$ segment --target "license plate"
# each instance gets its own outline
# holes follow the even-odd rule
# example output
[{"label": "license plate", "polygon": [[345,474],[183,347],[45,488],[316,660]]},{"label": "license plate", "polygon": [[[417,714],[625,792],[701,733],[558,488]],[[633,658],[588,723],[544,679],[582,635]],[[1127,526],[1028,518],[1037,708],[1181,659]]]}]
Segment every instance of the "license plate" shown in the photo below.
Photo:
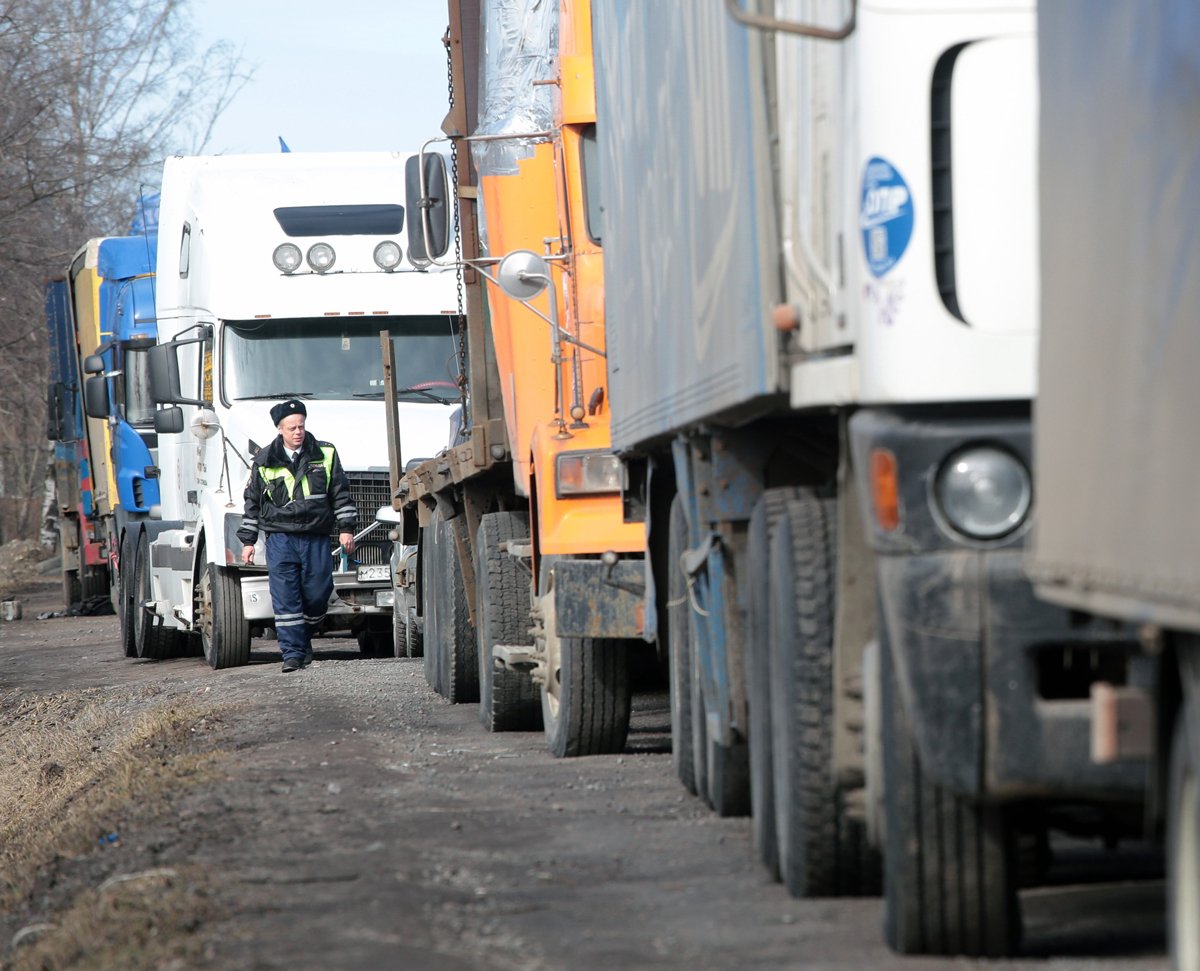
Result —
[{"label": "license plate", "polygon": [[390,579],[390,567],[385,564],[381,565],[375,565],[359,566],[357,569],[357,580],[361,582],[384,581]]}]

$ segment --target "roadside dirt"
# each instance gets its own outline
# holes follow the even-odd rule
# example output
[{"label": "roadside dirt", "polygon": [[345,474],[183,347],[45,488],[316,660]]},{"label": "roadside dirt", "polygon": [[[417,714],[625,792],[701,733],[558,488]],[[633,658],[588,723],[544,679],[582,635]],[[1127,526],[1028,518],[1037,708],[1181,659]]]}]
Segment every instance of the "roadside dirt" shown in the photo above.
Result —
[{"label": "roadside dirt", "polygon": [[[639,695],[628,750],[621,756],[556,761],[538,734],[486,734],[473,706],[451,706],[425,686],[421,660],[362,660],[351,640],[321,639],[310,669],[283,676],[273,641],[256,641],[250,666],[216,673],[196,658],[146,663],[122,657],[114,616],[35,618],[60,607],[57,579],[22,588],[22,620],[0,624],[0,780],[0,906],[0,969],[330,969],[901,968],[911,971],[981,966],[969,961],[899,960],[881,944],[879,900],[794,901],[752,861],[748,820],[719,820],[673,780],[666,695]],[[1140,908],[1153,916],[1144,936],[1115,940],[1111,930],[1056,967],[1161,968],[1161,887],[1150,887],[1086,928],[1093,938]],[[1061,918],[1034,918],[1034,934],[1063,933]]]}]

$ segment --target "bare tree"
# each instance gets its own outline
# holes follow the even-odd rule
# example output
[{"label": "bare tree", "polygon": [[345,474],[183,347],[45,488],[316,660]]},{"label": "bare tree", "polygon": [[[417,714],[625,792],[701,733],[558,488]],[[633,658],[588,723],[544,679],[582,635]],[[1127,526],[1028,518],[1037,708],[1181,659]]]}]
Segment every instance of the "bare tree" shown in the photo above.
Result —
[{"label": "bare tree", "polygon": [[46,465],[45,402],[47,351],[41,293],[45,280],[63,273],[72,255],[89,237],[128,234],[141,185],[157,183],[164,156],[204,150],[216,119],[250,77],[241,59],[226,42],[196,53],[188,0],[0,0],[0,540],[37,535]]}]

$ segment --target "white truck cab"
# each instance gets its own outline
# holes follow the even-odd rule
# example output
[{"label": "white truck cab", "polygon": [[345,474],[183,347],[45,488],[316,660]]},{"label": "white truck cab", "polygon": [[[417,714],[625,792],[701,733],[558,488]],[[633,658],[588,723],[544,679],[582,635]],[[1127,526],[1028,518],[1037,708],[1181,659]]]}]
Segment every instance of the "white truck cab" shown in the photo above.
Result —
[{"label": "white truck cab", "polygon": [[157,413],[161,509],[137,540],[135,570],[140,608],[134,628],[144,656],[163,656],[182,648],[181,634],[196,632],[213,668],[247,663],[251,633],[274,625],[262,540],[253,566],[242,565],[236,531],[241,524],[244,488],[254,454],[277,435],[268,415],[273,403],[295,397],[306,403],[309,431],[336,446],[359,510],[358,547],[350,558],[331,539],[336,591],[325,625],[355,632],[363,653],[392,652],[390,545],[375,512],[391,502],[381,332],[388,332],[394,349],[397,426],[406,456],[431,456],[447,442],[450,415],[459,401],[457,274],[405,249],[405,155],[390,153],[290,154],[168,158],[163,169],[156,304],[160,331],[151,366]]}]

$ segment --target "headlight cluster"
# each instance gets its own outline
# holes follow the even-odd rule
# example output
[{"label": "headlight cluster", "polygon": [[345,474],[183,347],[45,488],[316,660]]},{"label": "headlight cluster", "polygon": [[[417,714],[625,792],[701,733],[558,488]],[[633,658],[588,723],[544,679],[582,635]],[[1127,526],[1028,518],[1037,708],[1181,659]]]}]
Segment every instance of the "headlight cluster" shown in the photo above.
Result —
[{"label": "headlight cluster", "polygon": [[555,473],[556,497],[620,493],[623,486],[623,467],[618,457],[610,452],[566,452],[556,456]]},{"label": "headlight cluster", "polygon": [[[336,252],[331,244],[324,242],[317,242],[310,246],[306,254],[302,254],[300,247],[289,242],[278,245],[273,252],[273,263],[280,272],[286,275],[292,274],[301,268],[302,262],[306,262],[313,272],[321,274],[329,271],[336,263]],[[390,272],[397,268],[402,260],[403,252],[399,244],[391,240],[384,240],[375,246],[373,253],[374,262],[381,271]]]}]

